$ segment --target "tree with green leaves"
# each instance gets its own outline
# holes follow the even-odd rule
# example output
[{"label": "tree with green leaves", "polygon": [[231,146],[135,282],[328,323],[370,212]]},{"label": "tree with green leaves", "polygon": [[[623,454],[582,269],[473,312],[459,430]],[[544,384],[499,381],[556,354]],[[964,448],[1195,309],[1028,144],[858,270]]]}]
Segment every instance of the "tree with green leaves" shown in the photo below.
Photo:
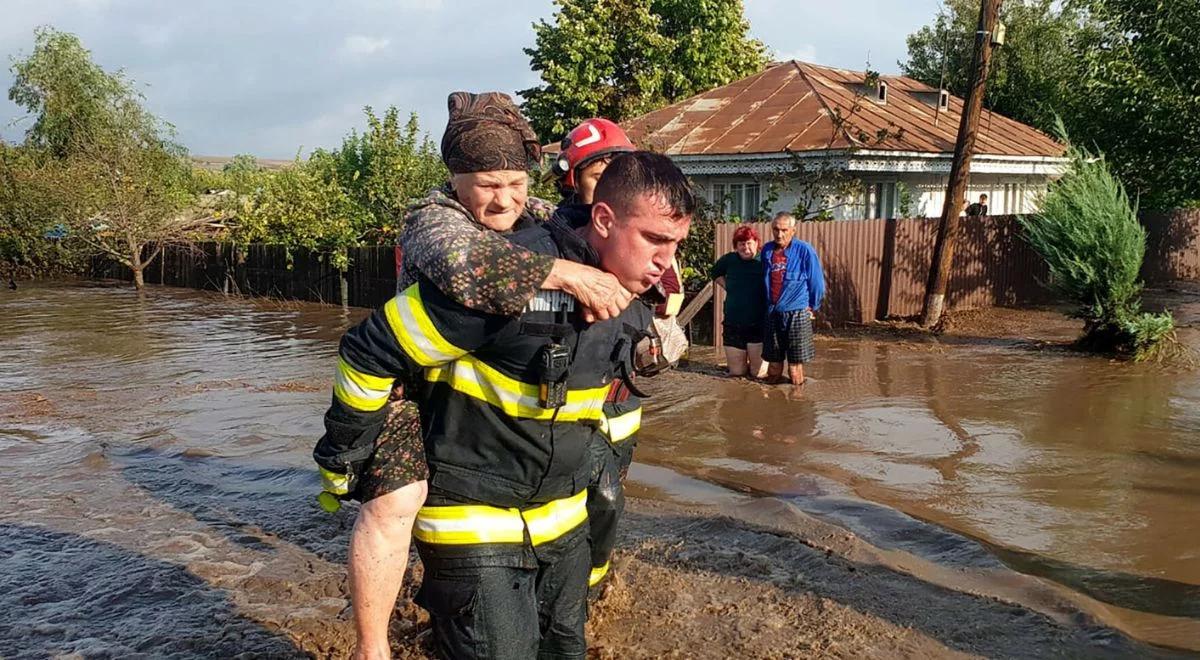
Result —
[{"label": "tree with green leaves", "polygon": [[697,288],[710,280],[710,270],[714,259],[713,248],[716,232],[716,225],[727,220],[723,215],[720,206],[709,201],[700,191],[696,191],[697,207],[689,227],[688,235],[679,245],[677,255],[682,271],[680,275],[686,287]]},{"label": "tree with green leaves", "polygon": [[185,210],[193,198],[190,189],[191,173],[186,151],[174,141],[173,129],[142,108],[142,98],[120,72],[110,74],[94,63],[76,36],[46,27],[36,31],[35,46],[30,56],[16,60],[11,68],[15,78],[8,97],[34,117],[22,147],[29,150],[45,189],[57,203],[55,213],[66,229],[67,239],[95,254],[105,254],[132,269],[136,288],[143,289],[143,272],[167,243],[187,241],[196,226],[196,217]]},{"label": "tree with green leaves", "polygon": [[522,91],[524,112],[543,141],[554,140],[585,119],[599,115],[619,122],[754,73],[766,65],[766,48],[760,41],[750,38],[741,0],[554,0],[558,8],[550,22],[542,20],[534,25],[535,47],[524,49],[543,81],[539,86]]},{"label": "tree with green leaves", "polygon": [[347,270],[346,248],[367,243],[394,243],[409,202],[448,180],[448,174],[432,140],[422,132],[415,113],[401,126],[398,109],[391,107],[379,118],[370,107],[364,109],[368,126],[362,134],[353,129],[338,150],[317,150],[306,160],[298,160],[290,167],[263,175],[255,192],[242,201],[233,238],[240,243],[267,242],[324,253],[338,270]]},{"label": "tree with green leaves", "polygon": [[26,132],[24,147],[45,150],[58,158],[65,158],[73,152],[76,144],[104,131],[114,110],[133,96],[132,84],[121,71],[107,72],[93,62],[90,53],[75,35],[46,27],[35,30],[35,47],[32,55],[14,61],[10,69],[15,79],[8,92],[9,99],[29,112],[33,120]]},{"label": "tree with green leaves", "polygon": [[[1001,8],[1001,20],[1006,26],[1005,44],[995,51],[990,68],[985,108],[1048,132],[1053,130],[1056,116],[1066,114],[1068,106],[1078,101],[1081,70],[1078,49],[1092,34],[1084,13],[1076,7],[1051,0],[1029,0],[1022,2],[1005,2]],[[958,96],[965,96],[968,86],[979,14],[978,0],[946,0],[932,22],[907,37],[908,59],[900,63],[904,74],[934,87],[941,85]]]},{"label": "tree with green leaves", "polygon": [[364,109],[367,125],[366,132],[352,131],[343,141],[341,148],[331,153],[335,160],[340,184],[374,220],[373,228],[385,233],[398,227],[410,202],[448,180],[449,174],[441,160],[437,146],[427,133],[421,133],[418,116],[413,112],[404,124],[400,122],[398,109],[392,106],[379,118],[369,106]]},{"label": "tree with green leaves", "polygon": [[318,150],[307,160],[297,160],[292,166],[270,174],[254,196],[244,201],[238,215],[238,225],[230,237],[240,244],[259,242],[283,245],[290,249],[301,248],[324,254],[337,269],[345,271],[348,267],[345,248],[359,244],[362,236],[374,223],[374,218],[341,183],[338,169],[339,161],[333,153]]},{"label": "tree with green leaves", "polygon": [[[1200,205],[1200,109],[1200,45],[1194,36],[1200,25],[1200,0],[1065,0],[1031,0],[1004,3],[1001,17],[1007,27],[1006,43],[997,51],[989,81],[987,107],[1052,134],[1058,115],[1073,135],[1104,152],[1112,168],[1143,208],[1162,210]],[[945,87],[956,94],[964,93],[978,8],[973,0],[948,0],[933,22],[908,37],[908,59],[900,64],[906,74],[935,87],[945,78]]]},{"label": "tree with green leaves", "polygon": [[1078,93],[1084,105],[1070,117],[1068,128],[1098,145],[1144,208],[1161,209],[1200,205],[1200,95],[1200,40],[1200,0],[1076,0],[1098,29],[1098,39],[1079,51],[1085,68],[1084,80]]},{"label": "tree with green leaves", "polygon": [[0,277],[26,277],[53,272],[69,272],[77,270],[83,265],[82,256],[63,242],[57,203],[58,192],[48,187],[51,179],[47,171],[46,159],[37,157],[34,151],[0,142]]}]

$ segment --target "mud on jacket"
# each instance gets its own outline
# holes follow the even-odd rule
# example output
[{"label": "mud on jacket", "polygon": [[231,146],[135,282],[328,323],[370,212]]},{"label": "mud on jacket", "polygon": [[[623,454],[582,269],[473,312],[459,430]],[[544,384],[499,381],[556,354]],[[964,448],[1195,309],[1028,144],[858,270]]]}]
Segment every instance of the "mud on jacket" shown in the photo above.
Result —
[{"label": "mud on jacket", "polygon": [[[612,380],[628,366],[630,349],[652,320],[649,307],[635,303],[616,319],[585,325],[574,300],[561,292],[541,291],[516,318],[474,311],[450,299],[423,277],[342,337],[333,402],[325,417],[326,432],[313,452],[319,465],[336,472],[354,472],[369,458],[385,417],[384,407],[396,378],[402,379],[411,397],[419,402],[426,453],[431,475],[429,503],[473,501],[501,507],[525,507],[576,495],[589,484],[588,442],[601,424]],[[586,206],[560,210],[549,224],[514,233],[509,240],[539,253],[597,266],[599,259],[575,229],[587,220]],[[540,358],[545,346],[554,341],[569,349],[565,404],[553,409],[539,406]]]}]

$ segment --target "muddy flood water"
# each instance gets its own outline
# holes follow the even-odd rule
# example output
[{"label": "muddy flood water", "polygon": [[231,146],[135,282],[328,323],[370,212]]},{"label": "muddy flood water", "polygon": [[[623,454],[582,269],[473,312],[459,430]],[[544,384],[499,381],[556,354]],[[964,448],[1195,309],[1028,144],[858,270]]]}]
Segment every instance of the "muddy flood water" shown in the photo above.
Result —
[{"label": "muddy flood water", "polygon": [[[344,546],[352,516],[329,517],[314,506],[317,483],[309,452],[319,434],[339,335],[366,310],[233,298],[179,289],[154,289],[141,299],[126,288],[65,282],[25,286],[0,296],[0,460],[4,474],[0,518],[0,657],[282,656],[330,652],[345,641]],[[685,505],[735,505],[762,523],[783,506],[841,527],[890,557],[936,568],[943,586],[1033,606],[1051,592],[1106,629],[1173,651],[1200,653],[1200,371],[1117,363],[1057,349],[965,337],[953,342],[853,337],[819,337],[810,383],[801,392],[720,378],[712,368],[694,366],[654,381],[629,491],[636,497]]]}]

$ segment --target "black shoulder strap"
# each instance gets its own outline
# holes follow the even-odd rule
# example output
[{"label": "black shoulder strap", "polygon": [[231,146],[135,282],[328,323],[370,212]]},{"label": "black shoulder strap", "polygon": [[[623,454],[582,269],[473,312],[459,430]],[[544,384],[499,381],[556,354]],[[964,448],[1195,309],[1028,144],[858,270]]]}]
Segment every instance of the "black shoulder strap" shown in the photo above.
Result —
[{"label": "black shoulder strap", "polygon": [[568,323],[559,323],[527,321],[524,320],[520,322],[520,330],[521,334],[533,336],[546,337],[557,339],[561,339],[569,335],[572,329],[572,325]]}]

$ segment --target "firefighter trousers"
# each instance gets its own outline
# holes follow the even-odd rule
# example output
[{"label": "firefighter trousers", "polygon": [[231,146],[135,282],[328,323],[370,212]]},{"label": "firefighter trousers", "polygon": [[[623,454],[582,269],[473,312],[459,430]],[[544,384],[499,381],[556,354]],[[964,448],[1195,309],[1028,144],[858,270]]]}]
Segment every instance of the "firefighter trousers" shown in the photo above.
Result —
[{"label": "firefighter trousers", "polygon": [[587,646],[585,637],[587,578],[590,566],[586,523],[560,537],[536,547],[527,542],[517,547],[488,544],[448,548],[417,540],[417,547],[426,571],[415,602],[430,613],[435,646],[440,657],[456,660],[487,659],[491,660],[586,659]]}]

